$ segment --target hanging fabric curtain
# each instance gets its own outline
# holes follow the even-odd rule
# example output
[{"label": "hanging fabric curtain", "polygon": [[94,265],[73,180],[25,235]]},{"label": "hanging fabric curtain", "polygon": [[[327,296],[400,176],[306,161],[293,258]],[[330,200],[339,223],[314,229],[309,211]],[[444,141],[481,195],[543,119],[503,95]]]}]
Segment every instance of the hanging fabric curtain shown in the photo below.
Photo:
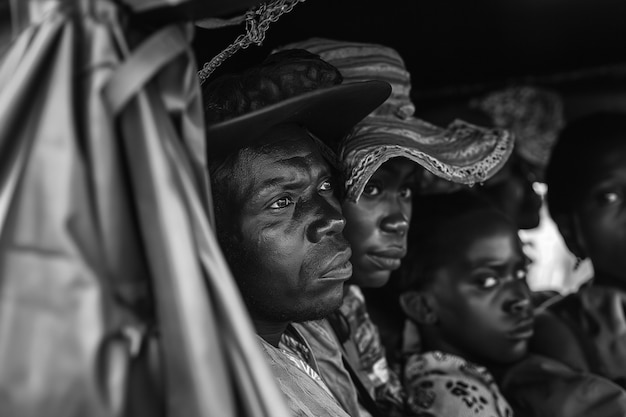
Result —
[{"label": "hanging fabric curtain", "polygon": [[260,350],[250,322],[214,236],[209,220],[211,203],[205,166],[204,129],[196,67],[190,48],[190,24],[152,27],[120,7],[118,2],[99,0],[30,0],[30,23],[15,40],[0,64],[0,416],[135,416],[288,416],[286,408]]}]

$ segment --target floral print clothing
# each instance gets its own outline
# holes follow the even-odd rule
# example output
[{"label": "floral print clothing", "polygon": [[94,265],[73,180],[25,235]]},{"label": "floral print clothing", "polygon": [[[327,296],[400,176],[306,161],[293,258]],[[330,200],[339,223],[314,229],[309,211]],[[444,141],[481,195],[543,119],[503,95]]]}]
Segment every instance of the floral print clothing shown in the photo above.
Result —
[{"label": "floral print clothing", "polygon": [[358,286],[349,285],[339,312],[346,320],[349,331],[348,341],[343,345],[348,347],[348,358],[383,414],[389,416],[396,416],[405,415],[405,398],[403,388],[397,373],[390,367],[386,359],[385,351],[377,328],[370,318],[362,291]]},{"label": "floral print clothing", "polygon": [[444,417],[448,416],[469,417],[509,417],[513,416],[511,408],[506,400],[500,392],[491,374],[484,368],[468,362],[457,356],[436,351],[422,353],[414,353],[408,356],[405,363],[403,375],[405,388],[407,396],[407,405],[411,414],[423,417]]}]

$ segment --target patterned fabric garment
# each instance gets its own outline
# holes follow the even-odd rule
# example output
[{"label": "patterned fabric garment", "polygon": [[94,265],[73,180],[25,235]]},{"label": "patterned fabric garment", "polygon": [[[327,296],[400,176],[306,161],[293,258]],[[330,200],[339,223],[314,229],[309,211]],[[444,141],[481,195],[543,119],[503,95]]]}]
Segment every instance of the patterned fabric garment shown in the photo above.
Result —
[{"label": "patterned fabric garment", "polygon": [[313,380],[331,396],[333,395],[318,373],[311,365],[315,364],[310,350],[303,341],[297,340],[302,336],[299,336],[294,328],[290,326],[281,336],[279,343],[279,347],[282,352],[286,354],[287,358],[297,367],[307,374]]},{"label": "patterned fabric garment", "polygon": [[[314,362],[307,363],[305,359],[294,352],[300,351],[299,347],[292,351],[292,342],[297,339],[290,340],[284,339],[287,343],[279,343],[284,348],[276,348],[259,337],[264,352],[273,374],[280,389],[284,395],[287,404],[293,417],[350,417],[320,379]],[[292,329],[291,335],[297,335],[297,331]],[[305,351],[309,348],[305,345]],[[317,375],[316,379],[313,375]]]},{"label": "patterned fabric garment", "polygon": [[491,375],[485,368],[472,364],[457,356],[434,351],[421,354],[416,353],[407,357],[404,369],[404,385],[408,397],[407,401],[411,414],[423,417],[443,417],[447,416],[470,417],[509,417],[513,416],[511,408],[500,392]]},{"label": "patterned fabric garment", "polygon": [[349,355],[351,363],[383,413],[388,416],[405,415],[405,398],[404,391],[397,373],[392,370],[388,364],[377,327],[371,320],[366,307],[364,296],[358,286],[350,285],[339,312],[345,317],[349,326],[349,342],[353,343],[355,351],[353,355]]}]

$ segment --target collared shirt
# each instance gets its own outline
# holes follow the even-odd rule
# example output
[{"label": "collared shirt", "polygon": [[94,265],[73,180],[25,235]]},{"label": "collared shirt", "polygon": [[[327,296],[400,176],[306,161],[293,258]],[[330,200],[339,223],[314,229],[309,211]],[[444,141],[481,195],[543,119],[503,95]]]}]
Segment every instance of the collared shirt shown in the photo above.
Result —
[{"label": "collared shirt", "polygon": [[321,378],[318,371],[316,370],[317,366],[309,348],[304,341],[300,340],[297,331],[291,325],[281,336],[279,343],[279,348],[293,364],[304,372],[332,397],[333,395],[326,384]]},{"label": "collared shirt", "polygon": [[351,364],[363,384],[384,416],[404,416],[404,399],[402,387],[396,373],[389,368],[377,328],[371,320],[367,312],[364,298],[360,289],[356,286],[350,286],[345,296],[340,312],[346,324],[346,343],[341,343],[327,319],[295,324],[310,345],[319,367],[322,377],[338,400],[348,412],[354,416],[367,417],[371,415],[358,400],[357,390],[348,372],[343,364],[342,355],[344,348]]},{"label": "collared shirt", "polygon": [[[319,373],[315,361],[308,362],[295,351],[291,350],[291,342],[284,343],[287,339],[281,340],[280,347],[276,348],[259,337],[262,347],[273,374],[291,412],[293,417],[350,417],[323,383],[319,377]],[[303,339],[295,329],[290,329],[290,335],[295,335],[299,344]],[[309,349],[304,341],[304,346]],[[313,375],[317,374],[317,378]]]},{"label": "collared shirt", "polygon": [[326,319],[292,324],[306,340],[310,347],[321,376],[335,397],[346,411],[353,417],[370,417],[359,405],[357,391],[347,370],[345,369],[342,358],[342,348],[334,334],[332,328]]}]

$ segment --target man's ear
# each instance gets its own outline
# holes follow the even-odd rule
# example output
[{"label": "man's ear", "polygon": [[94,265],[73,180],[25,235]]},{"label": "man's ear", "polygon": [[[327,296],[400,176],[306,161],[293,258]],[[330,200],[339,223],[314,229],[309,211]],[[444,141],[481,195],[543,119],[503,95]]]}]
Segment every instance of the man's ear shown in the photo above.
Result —
[{"label": "man's ear", "polygon": [[558,215],[554,219],[566,245],[571,252],[577,257],[583,259],[587,258],[585,247],[584,239],[580,230],[580,226],[576,215],[572,213]]},{"label": "man's ear", "polygon": [[400,294],[400,304],[405,314],[413,321],[419,324],[428,325],[432,325],[436,323],[438,319],[434,306],[435,302],[431,294],[427,292],[415,291],[408,291]]}]

